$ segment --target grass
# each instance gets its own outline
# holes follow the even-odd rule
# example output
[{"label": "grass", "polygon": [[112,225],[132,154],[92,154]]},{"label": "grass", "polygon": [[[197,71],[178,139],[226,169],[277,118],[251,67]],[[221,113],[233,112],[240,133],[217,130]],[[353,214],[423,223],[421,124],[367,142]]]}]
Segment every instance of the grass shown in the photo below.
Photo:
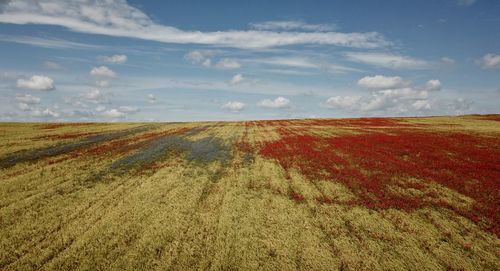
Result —
[{"label": "grass", "polygon": [[224,270],[231,269],[256,270],[499,270],[499,235],[500,126],[498,115],[479,116],[414,118],[335,119],[204,123],[139,124],[75,123],[68,124],[0,123],[0,270]]}]

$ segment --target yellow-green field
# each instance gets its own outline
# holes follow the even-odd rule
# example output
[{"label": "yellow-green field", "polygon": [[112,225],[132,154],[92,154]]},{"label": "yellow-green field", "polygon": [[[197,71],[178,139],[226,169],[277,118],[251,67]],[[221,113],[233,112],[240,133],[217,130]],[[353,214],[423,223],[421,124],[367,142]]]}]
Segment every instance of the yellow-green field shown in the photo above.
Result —
[{"label": "yellow-green field", "polygon": [[500,116],[478,116],[381,119],[309,120],[185,123],[86,123],[61,124],[41,123],[1,123],[0,129],[0,270],[426,270],[500,270],[499,230],[500,182]]}]

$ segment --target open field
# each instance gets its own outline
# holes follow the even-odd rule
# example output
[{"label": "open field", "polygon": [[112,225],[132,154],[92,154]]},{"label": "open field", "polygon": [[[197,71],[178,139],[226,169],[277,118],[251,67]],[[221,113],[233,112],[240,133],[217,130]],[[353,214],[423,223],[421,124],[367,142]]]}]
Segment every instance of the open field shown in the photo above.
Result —
[{"label": "open field", "polygon": [[223,269],[302,270],[500,270],[499,214],[500,198],[500,115],[458,117],[341,119],[187,123],[105,123],[41,124],[1,123],[0,131],[0,270],[219,270]]}]

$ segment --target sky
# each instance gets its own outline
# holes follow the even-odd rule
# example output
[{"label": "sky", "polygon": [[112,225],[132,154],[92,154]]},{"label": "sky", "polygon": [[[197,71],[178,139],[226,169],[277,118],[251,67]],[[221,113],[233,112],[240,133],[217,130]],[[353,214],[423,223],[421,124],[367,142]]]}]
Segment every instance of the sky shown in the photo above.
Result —
[{"label": "sky", "polygon": [[0,0],[0,121],[203,121],[308,118],[324,118],[482,114],[500,113],[500,0],[458,0],[412,1],[408,0],[272,1],[256,0],[242,1],[64,0]]}]

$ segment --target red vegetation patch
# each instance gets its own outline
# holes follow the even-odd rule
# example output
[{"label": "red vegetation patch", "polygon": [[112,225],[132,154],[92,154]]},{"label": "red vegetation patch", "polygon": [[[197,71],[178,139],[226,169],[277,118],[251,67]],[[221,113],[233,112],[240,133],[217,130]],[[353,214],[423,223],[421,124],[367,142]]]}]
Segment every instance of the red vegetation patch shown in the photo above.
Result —
[{"label": "red vegetation patch", "polygon": [[47,124],[41,125],[38,127],[41,129],[54,129],[63,127],[67,127],[84,126],[93,125],[97,125],[97,123],[55,123],[51,124]]},{"label": "red vegetation patch", "polygon": [[424,124],[413,124],[404,122],[400,119],[394,118],[377,118],[364,118],[342,119],[312,119],[304,121],[300,120],[274,120],[256,121],[248,122],[260,127],[270,126],[279,127],[284,127],[288,128],[298,124],[303,127],[306,126],[327,126],[350,127],[360,128],[373,127],[400,127],[421,126]]},{"label": "red vegetation patch", "polygon": [[36,139],[44,139],[57,140],[72,139],[87,136],[98,134],[95,132],[81,132],[79,133],[67,133],[63,134],[51,135],[43,136]]},{"label": "red vegetation patch", "polygon": [[[498,153],[500,149],[500,140],[496,138],[457,133],[434,133],[418,131],[397,131],[397,134],[371,133],[370,134],[323,138],[306,135],[287,134],[282,132],[282,139],[272,142],[267,142],[262,145],[260,152],[265,157],[276,159],[284,169],[296,168],[309,179],[313,181],[320,178],[331,179],[343,183],[359,198],[351,203],[379,209],[394,208],[409,210],[425,206],[437,206],[447,208],[475,222],[483,228],[498,235],[500,231],[499,225],[500,198],[498,193],[500,186],[500,161]],[[397,195],[389,191],[388,185],[397,186],[403,188],[424,189],[430,182],[434,182],[476,200],[471,209],[464,210],[438,199],[436,195],[428,194],[422,197]],[[423,181],[419,183],[394,180],[407,180],[413,178]],[[319,202],[327,202],[327,199],[318,199]]]},{"label": "red vegetation patch", "polygon": [[349,127],[353,126],[358,127],[395,127],[414,126],[414,124],[409,124],[397,119],[383,118],[358,118],[354,119],[321,119],[311,120],[307,123],[311,125],[326,126],[332,126]]},{"label": "red vegetation patch", "polygon": [[292,189],[289,193],[290,198],[297,202],[303,202],[305,200],[304,196],[297,192],[293,190]]},{"label": "red vegetation patch", "polygon": [[241,140],[236,141],[234,145],[237,150],[243,153],[253,153],[253,148],[248,142],[248,134],[249,124],[245,123],[245,129],[241,138],[239,139]]}]

